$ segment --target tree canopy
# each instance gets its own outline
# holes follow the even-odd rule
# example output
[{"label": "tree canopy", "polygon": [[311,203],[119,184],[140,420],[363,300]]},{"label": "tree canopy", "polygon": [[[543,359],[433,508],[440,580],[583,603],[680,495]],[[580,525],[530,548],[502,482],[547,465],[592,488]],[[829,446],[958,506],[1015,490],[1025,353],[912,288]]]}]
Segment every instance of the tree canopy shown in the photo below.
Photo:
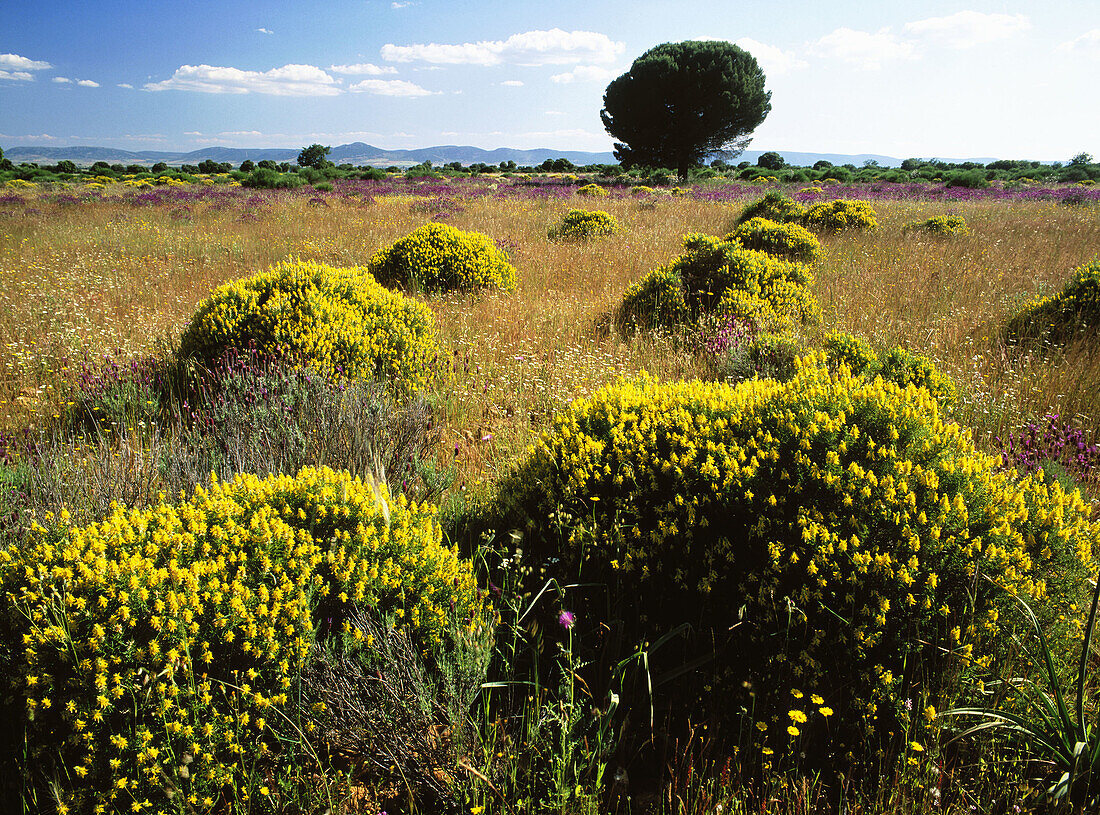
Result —
[{"label": "tree canopy", "polygon": [[636,58],[629,71],[611,82],[605,92],[601,118],[607,132],[617,139],[614,155],[623,164],[675,168],[683,178],[689,168],[714,155],[736,156],[747,146],[753,130],[761,124],[770,110],[771,91],[765,91],[765,76],[754,56],[726,41],[690,41],[658,45]]},{"label": "tree canopy", "polygon": [[297,158],[297,164],[302,167],[312,167],[320,169],[328,163],[326,157],[331,150],[331,147],[321,145],[316,143],[302,149]]}]

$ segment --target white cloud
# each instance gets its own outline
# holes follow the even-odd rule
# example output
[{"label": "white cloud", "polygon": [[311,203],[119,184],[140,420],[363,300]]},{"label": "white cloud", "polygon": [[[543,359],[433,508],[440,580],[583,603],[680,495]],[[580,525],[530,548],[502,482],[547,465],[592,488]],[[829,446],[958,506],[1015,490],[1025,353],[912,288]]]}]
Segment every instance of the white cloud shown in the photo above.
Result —
[{"label": "white cloud", "polygon": [[60,76],[54,76],[51,81],[58,84],[71,84],[72,80],[66,77]]},{"label": "white cloud", "polygon": [[0,80],[33,81],[34,77],[31,73],[23,71],[16,71],[12,72],[4,70],[0,70]]},{"label": "white cloud", "polygon": [[521,87],[525,84],[519,80],[506,80],[499,83],[503,86],[514,87]]},{"label": "white cloud", "polygon": [[1074,39],[1060,44],[1056,50],[1060,52],[1074,52],[1089,53],[1100,56],[1100,27],[1087,31]]},{"label": "white cloud", "polygon": [[564,111],[552,110],[548,110],[543,113],[546,115],[558,116],[565,115]]},{"label": "white cloud", "polygon": [[480,41],[475,43],[445,44],[432,43],[401,46],[386,43],[381,50],[382,58],[392,62],[409,62],[418,61],[439,64],[467,64],[488,66],[506,63],[528,66],[588,63],[610,63],[625,50],[625,43],[613,41],[602,33],[583,31],[568,32],[556,28],[549,30],[535,30],[512,35],[506,40]]},{"label": "white cloud", "polygon": [[202,132],[196,131],[186,131],[182,134],[188,136],[203,136]]},{"label": "white cloud", "polygon": [[437,94],[441,92],[433,92],[411,82],[403,80],[389,80],[367,79],[350,86],[349,90],[353,92],[366,92],[374,95],[398,97],[419,97]]},{"label": "white cloud", "polygon": [[587,81],[607,81],[615,76],[616,72],[599,66],[583,65],[578,65],[570,71],[550,76],[552,82],[564,84]]},{"label": "white cloud", "polygon": [[399,2],[398,0],[394,0],[391,4],[391,8],[396,10],[408,7],[417,4],[412,2]]},{"label": "white cloud", "polygon": [[784,51],[778,47],[766,44],[747,37],[736,40],[734,44],[751,54],[758,62],[767,75],[782,75],[790,72],[808,67],[808,63],[796,56],[793,51]]},{"label": "white cloud", "polygon": [[282,96],[332,96],[341,93],[335,79],[318,67],[310,65],[290,64],[263,72],[204,65],[184,65],[177,69],[171,78],[160,82],[144,84],[144,88],[149,91],[180,90],[210,93],[240,94],[255,93]]},{"label": "white cloud", "polygon": [[993,13],[987,14],[966,10],[948,16],[931,18],[907,23],[904,29],[911,34],[931,42],[954,48],[968,48],[1004,39],[1032,27],[1027,15],[1020,14],[1013,15]]},{"label": "white cloud", "polygon": [[811,46],[811,52],[820,56],[835,58],[866,69],[871,70],[879,68],[882,62],[898,59],[912,59],[916,53],[912,43],[901,40],[887,28],[883,28],[873,33],[842,27],[824,36]]},{"label": "white cloud", "polygon": [[392,66],[378,66],[371,63],[356,63],[358,64],[338,65],[331,65],[329,69],[333,72],[346,75],[363,75],[376,76],[388,74],[397,74],[397,69]]},{"label": "white cloud", "polygon": [[117,87],[125,89],[133,89],[134,85],[127,83],[118,83]]},{"label": "white cloud", "polygon": [[10,53],[5,54],[0,54],[0,69],[13,69],[23,72],[49,69],[53,66],[49,63],[44,61],[38,61]]},{"label": "white cloud", "polygon": [[100,84],[94,81],[85,79],[75,81],[77,85],[83,87],[97,88],[100,87]]},{"label": "white cloud", "polygon": [[257,32],[267,35],[271,35],[274,34],[274,31],[263,27],[261,27],[256,29]]}]

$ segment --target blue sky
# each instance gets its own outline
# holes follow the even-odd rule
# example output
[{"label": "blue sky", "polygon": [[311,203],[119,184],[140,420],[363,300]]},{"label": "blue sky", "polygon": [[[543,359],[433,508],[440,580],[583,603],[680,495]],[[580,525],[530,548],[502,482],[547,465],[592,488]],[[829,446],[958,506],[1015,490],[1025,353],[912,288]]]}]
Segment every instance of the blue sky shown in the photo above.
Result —
[{"label": "blue sky", "polygon": [[1064,160],[1083,150],[1100,157],[1100,105],[1095,104],[1100,71],[1100,4],[1097,0],[896,2],[867,0],[745,2],[690,0],[337,0],[326,2],[161,2],[64,2],[3,0],[0,17],[0,146],[93,144],[135,150],[190,150],[208,146],[289,147],[362,141],[386,148],[458,144],[497,147],[609,150],[612,143],[598,119],[604,87],[646,49],[665,41],[720,38],[738,43],[759,59],[773,93],[771,114],[756,132],[750,149],[882,154],[900,157],[997,157]]}]

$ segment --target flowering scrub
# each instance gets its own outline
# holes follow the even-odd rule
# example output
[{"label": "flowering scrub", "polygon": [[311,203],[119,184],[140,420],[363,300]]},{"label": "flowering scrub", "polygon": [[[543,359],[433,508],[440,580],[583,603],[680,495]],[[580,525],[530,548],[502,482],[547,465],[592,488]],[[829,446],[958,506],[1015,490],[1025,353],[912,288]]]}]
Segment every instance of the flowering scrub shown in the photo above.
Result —
[{"label": "flowering scrub", "polygon": [[744,222],[731,233],[725,236],[722,240],[736,242],[748,249],[759,251],[778,257],[794,261],[808,263],[816,262],[821,256],[822,252],[820,244],[816,237],[806,229],[794,223],[781,224],[763,218],[757,217]]},{"label": "flowering scrub", "polygon": [[953,381],[939,370],[927,356],[913,353],[899,347],[890,348],[881,358],[875,354],[868,343],[861,338],[842,332],[836,332],[827,336],[823,342],[827,363],[835,368],[842,364],[846,365],[853,374],[872,378],[878,376],[903,388],[912,385],[927,389],[940,405],[946,407],[952,405],[957,399],[957,389]]},{"label": "flowering scrub", "polygon": [[[845,365],[831,373],[820,354],[798,358],[791,381],[751,380],[737,386],[642,379],[610,386],[559,415],[497,492],[495,529],[524,529],[524,550],[581,583],[608,585],[624,599],[626,636],[651,641],[683,622],[701,631],[707,652],[716,647],[716,663],[707,673],[727,717],[741,706],[754,711],[761,743],[774,751],[786,746],[786,727],[826,735],[823,717],[798,726],[787,720],[787,692],[812,687],[834,712],[819,760],[841,764],[872,759],[876,750],[906,730],[902,700],[913,693],[935,704],[949,667],[975,660],[985,665],[1000,611],[1014,594],[1061,599],[1093,565],[1091,543],[1099,531],[1078,493],[1003,473],[996,458],[978,453],[964,428],[942,422],[938,405],[927,390],[853,376]],[[755,699],[739,698],[745,686],[754,689]]]},{"label": "flowering scrub", "polygon": [[1030,302],[1010,317],[1005,325],[1004,334],[1010,342],[1023,342],[1043,339],[1058,343],[1068,342],[1079,337],[1095,338],[1095,332],[1100,323],[1100,260],[1094,260],[1075,269],[1071,278],[1062,291],[1055,295]]},{"label": "flowering scrub", "polygon": [[762,218],[773,222],[784,223],[799,221],[806,215],[806,208],[800,203],[790,198],[778,190],[771,190],[761,198],[745,206],[736,222],[738,226],[755,218]]},{"label": "flowering scrub", "polygon": [[579,187],[576,191],[578,195],[593,197],[608,197],[608,191],[604,188],[596,184],[592,183]]},{"label": "flowering scrub", "polygon": [[903,227],[903,232],[908,233],[916,232],[939,237],[968,236],[970,231],[963,216],[951,215],[940,215],[925,220],[912,222]]},{"label": "flowering scrub", "polygon": [[616,328],[625,333],[635,328],[646,329],[694,321],[707,313],[738,318],[762,330],[783,331],[818,323],[821,312],[810,289],[814,278],[808,267],[744,248],[736,242],[696,234],[684,237],[684,252],[667,266],[658,268],[628,289],[615,315]]},{"label": "flowering scrub", "polygon": [[803,223],[807,228],[817,232],[829,232],[834,233],[850,229],[863,230],[875,230],[878,226],[875,213],[868,201],[849,199],[838,199],[831,201],[814,204],[806,212],[803,218]]},{"label": "flowering scrub", "polygon": [[615,216],[603,211],[590,211],[575,209],[570,209],[548,232],[548,236],[551,240],[570,241],[582,241],[614,234],[622,230]]},{"label": "flowering scrub", "polygon": [[378,379],[390,382],[399,390],[419,390],[425,386],[438,351],[432,312],[426,305],[384,288],[363,267],[337,268],[310,261],[287,261],[249,278],[222,285],[200,304],[181,337],[180,357],[194,358],[209,366],[232,348],[245,349],[251,346],[268,355],[292,355],[331,375],[340,375],[353,379]]},{"label": "flowering scrub", "polygon": [[369,655],[370,644],[348,620],[358,607],[393,616],[396,625],[426,649],[443,638],[448,619],[471,620],[480,609],[470,565],[443,544],[434,506],[416,504],[332,470],[304,468],[297,476],[244,476],[196,490],[191,498],[139,512],[120,507],[102,522],[85,527],[35,528],[26,549],[0,551],[0,638],[6,655],[2,677],[5,720],[20,731],[17,752],[3,758],[20,766],[29,792],[55,786],[58,800],[75,811],[163,811],[185,800],[187,811],[229,811],[242,796],[262,812],[257,780],[302,770],[294,782],[317,789],[317,773],[327,771],[309,737],[309,711],[298,706],[299,681],[317,639],[332,640],[328,646]]},{"label": "flowering scrub", "polygon": [[516,286],[516,270],[508,261],[506,254],[486,234],[467,232],[443,223],[430,223],[416,229],[389,247],[378,252],[368,263],[369,270],[382,284],[407,286],[409,290],[430,292],[473,291],[488,288],[497,288],[512,292]]}]

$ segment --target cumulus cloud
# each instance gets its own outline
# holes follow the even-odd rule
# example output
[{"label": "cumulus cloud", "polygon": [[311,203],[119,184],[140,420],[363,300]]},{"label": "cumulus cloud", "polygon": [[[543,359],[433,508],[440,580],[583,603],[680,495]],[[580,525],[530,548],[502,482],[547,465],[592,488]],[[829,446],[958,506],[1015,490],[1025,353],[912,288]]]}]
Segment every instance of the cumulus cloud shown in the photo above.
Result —
[{"label": "cumulus cloud", "polygon": [[579,65],[567,72],[550,76],[552,82],[563,84],[588,81],[607,81],[617,74],[613,71],[599,66]]},{"label": "cumulus cloud", "polygon": [[331,96],[341,93],[336,80],[320,68],[310,65],[292,64],[262,72],[245,70],[231,67],[203,65],[182,65],[169,79],[143,85],[149,91],[179,90],[223,94],[244,94],[253,93],[282,96]]},{"label": "cumulus cloud", "polygon": [[966,10],[951,15],[910,22],[905,25],[905,30],[909,33],[931,43],[959,49],[969,48],[1007,38],[1032,27],[1029,18],[1023,14],[1014,15],[994,13],[988,14]]},{"label": "cumulus cloud", "polygon": [[915,48],[912,43],[902,40],[890,31],[888,27],[872,33],[841,27],[819,39],[811,47],[811,53],[820,56],[835,58],[868,70],[878,69],[883,62],[900,59],[912,59],[915,55]]},{"label": "cumulus cloud", "polygon": [[134,85],[127,83],[118,83],[117,87],[125,89],[133,89]]},{"label": "cumulus cloud", "polygon": [[94,88],[100,87],[100,84],[91,80],[83,79],[75,80],[62,76],[56,76],[51,79],[52,82],[59,84],[74,84],[78,86]]},{"label": "cumulus cloud", "polygon": [[625,50],[625,43],[613,41],[604,34],[590,31],[566,31],[556,28],[548,30],[537,30],[514,34],[506,39],[452,44],[427,43],[402,46],[387,44],[381,48],[382,58],[392,62],[426,62],[436,64],[464,64],[489,66],[507,63],[527,66],[576,64],[583,63],[610,63]]},{"label": "cumulus cloud", "polygon": [[33,81],[35,75],[31,72],[52,68],[51,64],[47,62],[34,60],[15,54],[0,54],[0,80],[25,81]]},{"label": "cumulus cloud", "polygon": [[257,32],[267,35],[271,35],[274,34],[273,30],[268,29],[264,27],[261,27],[256,29]]},{"label": "cumulus cloud", "polygon": [[349,90],[353,92],[364,92],[380,96],[403,97],[420,97],[439,94],[440,92],[433,92],[406,80],[389,80],[367,79],[350,86]]},{"label": "cumulus cloud", "polygon": [[417,4],[412,2],[399,2],[399,0],[395,0],[391,4],[391,8],[395,10],[404,8]]},{"label": "cumulus cloud", "polygon": [[737,40],[733,43],[751,54],[760,64],[766,75],[770,76],[787,74],[793,71],[808,67],[808,63],[800,58],[792,51],[785,51],[778,47],[770,45],[745,37]]},{"label": "cumulus cloud", "polygon": [[1092,29],[1069,41],[1060,44],[1056,49],[1058,52],[1092,54],[1100,57],[1100,28]]},{"label": "cumulus cloud", "polygon": [[523,81],[517,80],[505,80],[500,83],[501,85],[511,87],[520,87],[524,85]]},{"label": "cumulus cloud", "polygon": [[48,69],[52,67],[50,63],[43,61],[38,61],[10,53],[5,54],[0,54],[0,69],[12,69],[24,71],[35,71]]},{"label": "cumulus cloud", "polygon": [[397,73],[397,69],[392,66],[378,66],[371,63],[356,63],[358,64],[336,65],[331,65],[329,68],[332,72],[347,75],[363,75],[376,76]]}]

